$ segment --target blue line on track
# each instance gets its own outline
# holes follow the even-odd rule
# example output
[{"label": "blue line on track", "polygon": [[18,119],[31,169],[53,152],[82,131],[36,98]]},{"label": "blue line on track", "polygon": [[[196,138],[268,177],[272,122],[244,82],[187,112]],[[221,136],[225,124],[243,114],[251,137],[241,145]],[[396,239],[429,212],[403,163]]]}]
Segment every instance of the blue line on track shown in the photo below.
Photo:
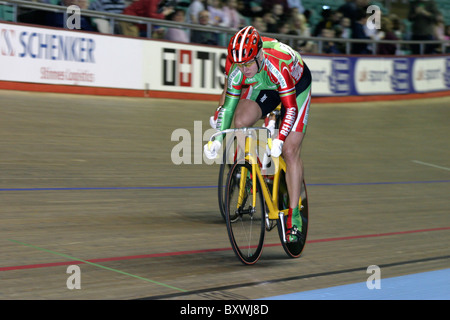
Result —
[{"label": "blue line on track", "polygon": [[310,186],[349,186],[370,185],[385,185],[406,184],[419,184],[440,183],[449,183],[450,181],[450,180],[432,180],[430,181],[409,181],[387,182],[372,182],[350,183],[324,183],[308,184],[307,182],[307,187]]},{"label": "blue line on track", "polygon": [[213,186],[166,186],[144,187],[65,187],[43,188],[0,188],[0,192],[3,191],[60,191],[83,190],[153,190],[176,189],[196,189],[213,188],[217,188],[217,185]]},{"label": "blue line on track", "polygon": [[[200,189],[217,188],[217,185],[213,185],[211,186],[165,186],[143,187],[54,187],[32,188],[0,188],[0,192],[15,191],[72,191],[95,190],[154,190],[177,189]],[[315,183],[307,184],[307,187],[318,186],[348,186],[371,185],[387,185],[410,184],[419,184],[442,183],[449,183],[450,180],[432,180],[430,181],[409,181],[387,182],[372,182],[350,183]]]},{"label": "blue line on track", "polygon": [[[261,300],[450,300],[450,269],[439,270],[383,279],[383,270],[381,269],[380,289],[368,289],[366,282],[345,285],[295,293],[265,298]],[[367,273],[367,278],[371,275]]]}]

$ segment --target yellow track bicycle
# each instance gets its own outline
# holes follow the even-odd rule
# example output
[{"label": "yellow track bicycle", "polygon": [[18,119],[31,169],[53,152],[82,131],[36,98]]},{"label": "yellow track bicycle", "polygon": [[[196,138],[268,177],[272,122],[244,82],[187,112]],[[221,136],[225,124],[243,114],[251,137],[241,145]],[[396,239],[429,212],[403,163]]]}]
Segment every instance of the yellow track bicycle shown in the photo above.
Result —
[{"label": "yellow track bicycle", "polygon": [[[218,201],[221,215],[225,221],[225,194],[226,190],[225,185],[229,170],[231,169],[232,165],[241,155],[238,154],[239,150],[236,146],[235,136],[230,136],[227,142],[224,146],[222,157],[222,161],[220,165],[218,179]],[[284,114],[283,114],[280,103],[272,112],[266,115],[263,119],[271,119],[275,120],[275,125],[274,129],[279,131],[279,127]]]},{"label": "yellow track bicycle", "polygon": [[[300,257],[305,246],[308,228],[308,203],[306,186],[304,180],[302,181],[301,194],[298,207],[301,208],[302,226],[301,237],[296,241],[290,242],[286,240],[286,219],[289,207],[289,197],[285,178],[286,170],[286,165],[283,157],[273,158],[274,171],[269,175],[265,174],[258,153],[258,149],[264,151],[271,148],[271,138],[269,129],[257,127],[250,128],[230,129],[217,132],[210,139],[210,144],[217,136],[230,134],[234,136],[240,133],[244,135],[243,151],[242,156],[235,160],[230,169],[228,174],[225,193],[225,217],[228,234],[233,250],[240,261],[247,265],[255,264],[261,256],[265,238],[265,232],[277,227],[282,246],[287,255],[292,258]],[[267,131],[266,141],[259,137],[257,131]]]}]

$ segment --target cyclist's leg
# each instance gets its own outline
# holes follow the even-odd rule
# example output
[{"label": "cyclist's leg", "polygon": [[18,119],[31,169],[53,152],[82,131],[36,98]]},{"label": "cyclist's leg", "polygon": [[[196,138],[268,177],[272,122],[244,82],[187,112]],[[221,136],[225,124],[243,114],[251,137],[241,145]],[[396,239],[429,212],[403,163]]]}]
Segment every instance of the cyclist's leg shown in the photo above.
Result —
[{"label": "cyclist's leg", "polygon": [[[301,222],[299,202],[301,190],[301,186],[303,179],[303,163],[301,157],[301,150],[302,144],[306,131],[311,95],[311,85],[309,84],[306,89],[303,88],[299,85],[298,91],[297,101],[299,108],[297,119],[294,124],[292,130],[289,134],[283,146],[283,154],[286,164],[286,181],[288,189],[290,204],[287,227],[288,229],[292,229],[295,225],[300,232],[302,222]],[[299,89],[305,89],[301,92]],[[290,240],[294,240],[291,236]]]},{"label": "cyclist's leg", "polygon": [[280,102],[280,100],[278,92],[274,90],[258,90],[250,86],[245,92],[245,93],[241,95],[241,99],[236,109],[235,114],[235,125],[237,128],[242,127],[248,127],[252,126],[259,120],[264,116],[272,111],[277,107]]},{"label": "cyclist's leg", "polygon": [[261,117],[262,113],[260,108],[256,102],[249,99],[241,99],[238,104],[236,108],[235,114],[235,118],[234,120],[236,128],[249,127],[253,126]]},{"label": "cyclist's leg", "polygon": [[290,207],[294,208],[298,205],[300,194],[300,189],[303,178],[303,163],[301,157],[301,150],[302,144],[306,131],[308,115],[311,97],[310,85],[309,87],[297,96],[297,102],[299,106],[299,111],[291,132],[289,133],[283,146],[283,157],[286,163],[287,169],[287,175],[286,179],[290,198]]},{"label": "cyclist's leg", "polygon": [[292,132],[291,130],[283,146],[283,157],[286,163],[286,181],[289,197],[289,210],[286,222],[286,238],[288,242],[298,241],[300,236],[299,232],[302,232],[302,219],[300,214],[301,208],[299,205],[301,190],[301,183],[303,179],[303,163],[300,156],[302,143],[304,136],[304,132]]},{"label": "cyclist's leg", "polygon": [[288,136],[283,146],[283,157],[286,163],[286,180],[289,196],[290,202],[289,204],[292,209],[296,208],[299,202],[301,187],[301,182],[303,179],[303,163],[300,155],[301,151],[302,143],[304,136],[304,132],[291,132]]}]

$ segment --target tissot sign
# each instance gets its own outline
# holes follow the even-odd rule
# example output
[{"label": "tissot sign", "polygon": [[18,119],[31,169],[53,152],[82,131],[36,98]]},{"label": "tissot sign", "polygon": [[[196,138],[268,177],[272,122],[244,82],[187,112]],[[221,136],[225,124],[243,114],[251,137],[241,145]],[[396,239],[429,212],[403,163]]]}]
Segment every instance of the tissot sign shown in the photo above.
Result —
[{"label": "tissot sign", "polygon": [[149,45],[146,49],[145,57],[151,57],[149,67],[146,71],[146,78],[144,81],[148,83],[150,90],[157,90],[200,93],[207,94],[220,94],[224,85],[224,75],[226,56],[226,50],[219,48],[207,47],[203,48],[198,46],[177,44],[167,44],[161,47],[150,41]]},{"label": "tissot sign", "polygon": [[162,61],[163,61],[162,78],[162,84],[165,86],[177,86],[204,89],[218,89],[223,88],[224,76],[224,67],[226,57],[224,53],[219,53],[203,51],[180,49],[173,49],[163,48]]}]

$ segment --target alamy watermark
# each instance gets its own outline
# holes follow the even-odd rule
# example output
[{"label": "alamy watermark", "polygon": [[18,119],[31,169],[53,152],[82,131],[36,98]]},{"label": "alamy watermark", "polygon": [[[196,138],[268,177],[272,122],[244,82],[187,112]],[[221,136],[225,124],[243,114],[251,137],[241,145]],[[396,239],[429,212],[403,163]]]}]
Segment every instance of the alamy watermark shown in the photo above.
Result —
[{"label": "alamy watermark", "polygon": [[81,270],[79,266],[75,265],[69,265],[67,269],[66,273],[71,274],[68,278],[66,282],[66,284],[67,288],[71,290],[76,289],[81,289]]},{"label": "alamy watermark", "polygon": [[[245,149],[245,137],[249,132],[240,131],[224,134],[222,141],[222,145],[215,159],[208,159],[203,151],[203,147],[209,140],[212,135],[218,132],[216,129],[209,128],[203,132],[202,121],[194,121],[194,126],[193,135],[188,129],[182,128],[175,129],[172,133],[171,137],[171,141],[176,142],[171,151],[171,160],[174,165],[189,164],[232,164],[236,161],[237,157],[242,157]],[[253,145],[257,156],[260,160],[267,159],[266,164],[267,174],[275,170],[271,159],[268,155],[268,148],[266,142],[269,135],[268,130],[264,129],[251,131],[253,138],[261,142],[257,145]],[[278,130],[273,130],[272,138],[278,136]]]},{"label": "alamy watermark", "polygon": [[368,278],[366,282],[366,285],[369,290],[377,289],[381,289],[381,270],[379,266],[375,265],[372,265],[368,267],[366,272],[367,274],[371,274]]},{"label": "alamy watermark", "polygon": [[379,6],[375,5],[371,5],[367,7],[366,12],[367,14],[371,14],[367,19],[366,24],[367,28],[371,30],[376,29],[378,30],[381,29],[381,10]]},{"label": "alamy watermark", "polygon": [[74,29],[80,30],[81,28],[81,10],[79,6],[75,5],[71,5],[67,7],[66,11],[67,17],[65,26],[69,29],[73,30]]}]

